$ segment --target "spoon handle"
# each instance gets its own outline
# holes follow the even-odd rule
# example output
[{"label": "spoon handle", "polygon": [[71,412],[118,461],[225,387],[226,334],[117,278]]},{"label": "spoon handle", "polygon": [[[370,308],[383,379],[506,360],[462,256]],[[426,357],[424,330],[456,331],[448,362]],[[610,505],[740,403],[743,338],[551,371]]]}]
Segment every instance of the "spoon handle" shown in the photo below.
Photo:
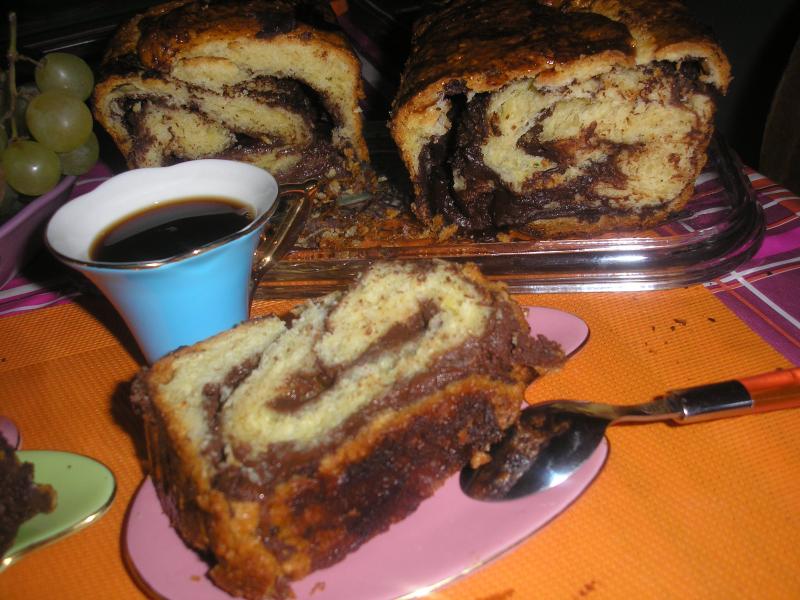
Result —
[{"label": "spoon handle", "polygon": [[667,397],[680,408],[677,422],[688,423],[719,418],[737,416],[790,408],[800,407],[800,367],[794,369],[775,371],[745,378],[669,392]]},{"label": "spoon handle", "polygon": [[747,378],[739,379],[743,386],[748,390],[753,401],[753,412],[764,412],[789,408],[794,408],[800,406],[800,368],[775,371]]}]

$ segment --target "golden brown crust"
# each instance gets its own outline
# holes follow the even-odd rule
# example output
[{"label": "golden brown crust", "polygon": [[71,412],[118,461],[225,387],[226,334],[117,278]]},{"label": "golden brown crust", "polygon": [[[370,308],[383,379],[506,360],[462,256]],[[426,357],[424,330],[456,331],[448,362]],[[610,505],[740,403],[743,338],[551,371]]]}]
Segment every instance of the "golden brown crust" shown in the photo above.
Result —
[{"label": "golden brown crust", "polygon": [[668,60],[674,62],[692,59],[702,59],[705,69],[703,80],[713,85],[722,93],[726,92],[731,78],[730,65],[726,56],[707,28],[694,19],[687,7],[679,0],[568,0],[562,4],[568,11],[587,11],[596,13],[623,24],[628,28],[635,43],[637,64],[642,64],[657,60]]},{"label": "golden brown crust", "polygon": [[[164,511],[184,541],[195,550],[214,554],[218,561],[209,574],[214,580],[233,595],[248,598],[263,598],[267,590],[278,592],[282,587],[275,574],[280,572],[280,564],[257,541],[259,510],[257,503],[232,501],[213,487],[212,473],[208,472],[200,450],[193,444],[181,418],[161,394],[160,388],[175,376],[175,361],[186,355],[203,351],[226,332],[193,346],[180,348],[138,374],[132,385],[132,401],[143,419],[148,455],[148,470]],[[237,327],[249,327],[260,319],[256,319]]]},{"label": "golden brown crust", "polygon": [[477,0],[457,0],[442,11],[425,17],[415,29],[411,53],[395,101],[395,112],[432,102],[447,84],[463,81],[468,89],[475,91],[493,91],[520,77],[543,77],[548,81],[565,83],[573,76],[587,77],[617,65],[629,65],[663,59],[675,61],[699,57],[708,61],[709,81],[724,93],[730,80],[730,66],[720,47],[679,0],[612,0],[540,1],[499,0],[490,3]]},{"label": "golden brown crust", "polygon": [[470,91],[494,91],[518,77],[534,77],[541,73],[571,69],[590,60],[604,64],[632,64],[634,55],[633,41],[626,28],[599,15],[588,13],[576,15],[563,14],[532,2],[507,1],[489,2],[462,0],[450,4],[442,11],[426,17],[414,31],[410,58],[405,68],[395,103],[395,112],[403,112],[434,101],[447,85],[462,82]]},{"label": "golden brown crust", "polygon": [[150,69],[166,71],[178,56],[191,55],[196,48],[208,44],[218,43],[227,44],[241,40],[266,39],[280,35],[290,35],[294,38],[323,46],[349,50],[349,45],[342,33],[335,30],[336,23],[331,13],[325,10],[325,5],[318,4],[316,10],[301,10],[314,5],[284,0],[249,0],[244,2],[207,4],[195,2],[170,3],[167,8],[163,7],[151,9],[139,23],[139,37],[136,43],[137,53],[143,65]]}]

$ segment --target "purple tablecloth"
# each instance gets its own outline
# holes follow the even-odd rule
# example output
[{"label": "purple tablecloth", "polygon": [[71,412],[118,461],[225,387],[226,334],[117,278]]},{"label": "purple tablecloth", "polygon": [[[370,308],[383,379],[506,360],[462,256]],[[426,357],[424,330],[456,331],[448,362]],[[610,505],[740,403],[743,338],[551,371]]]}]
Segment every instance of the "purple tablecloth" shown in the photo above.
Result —
[{"label": "purple tablecloth", "polygon": [[753,258],[729,274],[704,284],[755,331],[796,365],[800,365],[800,220],[800,197],[781,187],[762,175],[750,171],[749,176],[765,211],[767,226],[765,238],[760,249]]}]

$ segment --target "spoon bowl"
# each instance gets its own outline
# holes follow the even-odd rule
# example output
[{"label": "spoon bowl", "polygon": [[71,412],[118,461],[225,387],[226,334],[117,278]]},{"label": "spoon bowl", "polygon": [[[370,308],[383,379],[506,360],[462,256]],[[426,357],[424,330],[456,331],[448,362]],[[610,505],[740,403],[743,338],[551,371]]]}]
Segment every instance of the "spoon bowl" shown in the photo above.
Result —
[{"label": "spoon bowl", "polygon": [[491,451],[492,461],[476,469],[465,468],[461,474],[461,486],[466,495],[481,500],[510,500],[548,489],[565,481],[590,457],[602,441],[608,426],[620,422],[643,422],[671,420],[680,423],[690,423],[724,417],[740,416],[800,406],[800,368],[767,373],[751,377],[668,392],[648,403],[632,405],[621,405],[563,400],[532,406],[523,410],[517,422]]},{"label": "spoon bowl", "polygon": [[523,410],[514,426],[492,450],[492,462],[475,469],[467,467],[462,470],[460,478],[461,487],[467,495],[480,500],[510,500],[555,487],[569,478],[595,451],[602,442],[610,421],[576,413],[565,414],[569,400],[534,406]]}]

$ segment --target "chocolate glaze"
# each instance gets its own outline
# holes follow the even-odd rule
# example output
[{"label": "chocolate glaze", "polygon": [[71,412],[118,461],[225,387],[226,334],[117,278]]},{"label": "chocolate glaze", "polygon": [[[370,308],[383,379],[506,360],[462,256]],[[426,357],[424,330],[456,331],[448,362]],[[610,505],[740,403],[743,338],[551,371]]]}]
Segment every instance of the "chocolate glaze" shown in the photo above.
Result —
[{"label": "chocolate glaze", "polygon": [[[317,361],[312,370],[297,374],[281,385],[268,406],[273,410],[280,413],[295,413],[317,400],[321,393],[333,386],[338,376],[345,371],[369,361],[374,357],[419,336],[424,332],[428,321],[435,311],[435,307],[430,303],[425,303],[419,312],[409,318],[406,322],[394,324],[389,331],[373,343],[354,363],[343,368],[331,369]],[[237,456],[246,459],[248,452],[244,447],[239,447]]]},{"label": "chocolate glaze", "polygon": [[174,56],[194,38],[215,30],[239,29],[260,38],[268,38],[294,31],[302,22],[324,30],[335,30],[335,19],[329,6],[325,3],[312,0],[256,0],[208,1],[192,2],[142,18],[139,23],[140,36],[137,49],[143,63],[149,68],[166,71]]},{"label": "chocolate glaze", "polygon": [[[239,85],[226,88],[223,95],[233,98],[244,92],[266,105],[279,106],[295,113],[305,120],[307,126],[314,134],[310,144],[303,146],[289,144],[278,138],[269,142],[257,138],[262,132],[243,130],[234,131],[235,143],[213,157],[245,161],[251,156],[256,157],[269,152],[302,155],[302,160],[285,172],[275,174],[279,182],[294,182],[325,177],[332,168],[338,178],[348,173],[347,161],[343,151],[332,144],[331,137],[335,117],[328,110],[329,103],[311,88],[301,82],[268,77],[264,77]],[[173,107],[167,98],[148,94],[122,96],[116,100],[117,112],[123,115],[123,122],[133,143],[133,155],[137,161],[147,154],[152,146],[159,143],[154,135],[149,132],[144,120],[148,110],[160,107]],[[210,118],[204,115],[199,104],[195,102],[180,108],[189,110],[202,119],[212,122]],[[191,158],[178,154],[164,156],[164,165],[174,164]],[[188,86],[189,91],[201,92],[193,86]]]},{"label": "chocolate glaze", "polygon": [[[539,114],[537,114],[533,126],[518,139],[516,146],[530,155],[543,157],[555,163],[560,164],[564,164],[570,155],[562,149],[563,142],[541,142],[539,139],[543,129],[543,122],[553,114],[553,106],[543,109]],[[596,124],[592,124],[587,129],[582,132],[580,137],[585,141],[589,141],[596,128]],[[563,171],[563,168],[557,168],[558,170]]]},{"label": "chocolate glaze", "polygon": [[[234,390],[241,384],[260,363],[261,355],[257,354],[245,360],[242,364],[234,366],[225,376],[222,382],[209,382],[204,385],[202,390],[203,400],[203,406],[209,431],[209,442],[201,449],[204,455],[214,461],[219,461],[224,458],[223,451],[224,446],[220,434],[220,418],[224,402],[230,394]],[[223,386],[226,390],[227,394],[225,398],[222,397]]]},{"label": "chocolate glaze", "polygon": [[321,140],[309,146],[302,148],[287,147],[284,150],[290,153],[302,153],[302,159],[295,166],[275,175],[279,182],[302,182],[311,179],[321,179],[327,176],[328,172],[333,168],[336,177],[343,177],[347,174],[346,160],[340,151],[327,141]]},{"label": "chocolate glaze", "polygon": [[[146,155],[152,145],[157,143],[155,136],[146,128],[145,119],[144,103],[151,101],[145,98],[130,96],[118,101],[123,118],[122,119],[124,125],[131,137],[132,143],[131,153],[133,157],[140,157]],[[134,106],[138,106],[141,110],[135,111]]]},{"label": "chocolate glaze", "polygon": [[333,382],[330,372],[318,366],[318,368],[308,373],[302,373],[292,377],[282,386],[277,396],[270,401],[269,407],[276,412],[292,414],[299,411],[316,399],[320,393],[329,388]]},{"label": "chocolate glaze", "polygon": [[[101,65],[100,70],[100,74],[102,78],[107,78],[116,75],[123,76],[139,72],[142,68],[137,55],[132,52],[127,52],[112,57]],[[155,72],[150,71],[151,74]]]},{"label": "chocolate glaze", "polygon": [[[302,117],[309,128],[318,130],[320,135],[329,137],[331,128],[329,116],[322,110],[320,101],[315,99],[316,94],[307,86],[293,80],[263,77],[235,86],[225,87],[223,95],[232,99],[244,94],[267,106],[281,107]],[[168,97],[144,93],[127,95],[116,99],[117,111],[125,115],[125,121],[131,135],[143,133],[133,128],[141,127],[132,114],[134,105],[180,108],[206,118],[199,103],[199,96],[208,92],[192,85],[185,84],[190,95],[196,99],[183,107],[173,106]],[[236,132],[246,135],[258,136],[260,132],[242,130]]]},{"label": "chocolate glaze", "polygon": [[[469,219],[462,207],[458,204],[457,197],[452,189],[453,175],[449,157],[453,156],[457,150],[456,137],[451,133],[436,137],[422,148],[419,162],[420,170],[418,181],[422,191],[412,208],[417,216],[423,221],[430,221],[436,213],[443,215],[447,221],[457,224],[462,229],[471,230]],[[448,119],[453,123],[459,123],[465,104],[465,97],[457,91],[455,96],[451,96],[451,108],[448,113]]]},{"label": "chocolate glaze", "polygon": [[[163,510],[188,544],[194,547],[204,548],[207,541],[205,524],[196,502],[197,490],[193,479],[183,470],[180,458],[173,452],[166,452],[157,459],[149,453],[149,471],[154,481],[159,483],[156,487]],[[131,403],[135,412],[141,416],[145,424],[148,452],[153,448],[168,448],[171,443],[170,438],[163,414],[154,409],[147,383],[148,369],[143,369],[134,379],[131,386]]]},{"label": "chocolate glaze", "polygon": [[[471,396],[463,396],[434,414],[423,414],[401,429],[391,432],[361,460],[351,463],[340,473],[303,479],[289,506],[293,517],[309,538],[322,542],[306,550],[311,556],[313,570],[334,564],[365,541],[413,512],[422,500],[433,493],[441,480],[464,464],[475,449],[486,446],[500,437],[500,431],[485,392],[477,392]],[[261,529],[265,546],[276,551],[299,550],[288,540],[281,540],[271,526],[274,521],[268,506],[261,506]],[[327,531],[335,534],[338,542],[331,547],[324,544]],[[469,444],[458,441],[465,438],[471,440]],[[436,439],[441,446],[432,443]]]},{"label": "chocolate glaze", "polygon": [[633,39],[624,25],[597,14],[580,12],[570,13],[534,2],[521,2],[513,0],[466,0],[451,3],[421,21],[414,30],[412,49],[394,105],[398,107],[435,82],[451,82],[479,73],[502,81],[505,72],[523,70],[533,73],[586,56],[612,50],[623,56],[634,56]]},{"label": "chocolate glaze", "polygon": [[258,20],[263,23],[261,31],[256,36],[260,38],[265,38],[289,32],[296,28],[298,22],[305,23],[312,26],[316,29],[326,31],[338,31],[339,27],[334,15],[327,3],[310,0],[302,0],[295,3],[291,11],[276,9],[271,6],[266,10],[262,10]]},{"label": "chocolate glaze", "polygon": [[263,76],[235,86],[227,86],[222,93],[227,97],[234,98],[244,94],[266,106],[281,107],[304,118],[308,126],[313,128],[318,121],[328,120],[326,113],[314,90],[301,82],[290,79],[284,79],[268,76]]}]

